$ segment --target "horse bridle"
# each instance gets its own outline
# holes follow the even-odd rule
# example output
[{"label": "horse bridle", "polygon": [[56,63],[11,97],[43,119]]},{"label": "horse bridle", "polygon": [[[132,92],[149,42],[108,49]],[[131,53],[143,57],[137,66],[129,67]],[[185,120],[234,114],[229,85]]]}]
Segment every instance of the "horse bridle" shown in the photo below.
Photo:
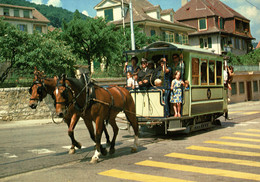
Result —
[{"label": "horse bridle", "polygon": [[[47,91],[44,85],[44,82],[37,80],[36,81],[35,80],[29,89],[29,93],[31,96],[32,92],[32,88],[35,84],[36,85],[39,87],[37,89],[37,94],[39,94],[39,98],[30,98],[30,100],[42,101],[43,99],[43,94],[44,90],[46,93]],[[40,84],[42,85],[40,86],[37,85]]]},{"label": "horse bridle", "polygon": [[[61,96],[66,100],[63,102],[57,102],[55,98],[54,100],[54,105],[56,108],[56,104],[66,105],[65,106],[65,107],[69,107],[70,105],[74,103],[75,98],[74,93],[70,87],[71,86],[69,86],[66,84],[60,84],[57,80],[57,85],[55,90],[56,92],[56,96],[59,89],[62,86],[66,88],[62,91]],[[69,99],[69,95],[68,91],[71,92],[72,96],[72,100],[70,102]]]}]

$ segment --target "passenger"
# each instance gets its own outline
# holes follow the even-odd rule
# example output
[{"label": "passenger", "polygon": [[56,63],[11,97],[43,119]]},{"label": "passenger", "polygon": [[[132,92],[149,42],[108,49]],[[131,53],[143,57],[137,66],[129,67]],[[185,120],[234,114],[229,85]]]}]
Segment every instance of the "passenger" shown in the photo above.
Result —
[{"label": "passenger", "polygon": [[[180,74],[180,79],[183,79],[184,81],[184,76],[185,66],[183,60],[183,55],[174,54],[172,55],[173,61],[172,72],[175,73],[177,71],[179,71],[181,75]],[[181,56],[181,60],[180,58]]]},{"label": "passenger", "polygon": [[134,83],[132,88],[135,89],[135,88],[139,88],[138,81],[137,83],[138,77],[138,73],[135,72],[133,75],[133,77]]},{"label": "passenger", "polygon": [[133,76],[131,72],[127,72],[127,87],[132,88],[134,87],[134,81]]},{"label": "passenger", "polygon": [[165,108],[165,113],[166,117],[170,116],[169,107],[169,102],[170,90],[172,74],[172,70],[167,64],[166,58],[161,58],[159,62],[160,64],[160,66],[159,67],[155,69],[154,74],[155,77],[154,78],[155,81],[154,82],[155,86],[161,86],[165,88],[164,96]]},{"label": "passenger", "polygon": [[138,73],[138,83],[140,88],[150,87],[150,80],[153,70],[152,70],[147,67],[148,65],[147,60],[143,58],[142,59],[141,63],[142,67],[142,71],[141,69]]},{"label": "passenger", "polygon": [[151,59],[149,62],[148,60],[148,68],[154,70],[154,63]]},{"label": "passenger", "polygon": [[132,74],[136,72],[137,74],[140,70],[140,67],[136,64],[138,64],[138,58],[135,56],[131,58],[131,64],[133,65],[128,65],[128,62],[125,63],[124,68],[124,73],[131,72]]},{"label": "passenger", "polygon": [[180,71],[176,71],[175,74],[174,79],[171,84],[171,88],[172,92],[171,93],[171,97],[170,102],[174,104],[174,106],[173,106],[175,114],[174,117],[181,117],[181,113],[179,112],[181,112],[182,96],[182,92],[181,85],[185,84],[184,83],[180,78]]}]

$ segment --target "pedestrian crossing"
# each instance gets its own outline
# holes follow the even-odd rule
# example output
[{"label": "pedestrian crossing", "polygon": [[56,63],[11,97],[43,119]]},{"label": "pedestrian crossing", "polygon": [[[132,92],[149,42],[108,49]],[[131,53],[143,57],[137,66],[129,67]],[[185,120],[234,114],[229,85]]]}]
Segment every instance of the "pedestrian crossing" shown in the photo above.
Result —
[{"label": "pedestrian crossing", "polygon": [[[202,142],[203,146],[197,145],[191,145],[185,148],[185,152],[177,153],[179,152],[174,152],[164,155],[166,161],[146,160],[134,163],[133,165],[145,168],[139,173],[116,169],[111,169],[97,174],[122,180],[143,181],[184,181],[191,180],[200,181],[197,177],[202,175],[216,177],[216,179],[223,178],[227,178],[226,181],[233,181],[236,179],[240,181],[260,181],[260,172],[258,172],[260,167],[260,159],[255,161],[249,159],[252,157],[260,157],[260,147],[259,143],[260,131],[259,129],[246,129],[240,132],[236,132],[220,137],[215,140],[207,140]],[[193,178],[182,175],[178,176],[178,178],[166,177],[165,175],[161,176],[154,176],[146,173],[146,169],[148,171],[153,169],[157,169],[171,171],[178,174],[178,172],[190,173]],[[239,166],[243,169],[247,169],[241,166],[252,168],[254,172],[244,170],[240,170],[240,167],[228,168],[222,167],[228,165]],[[198,161],[198,163],[192,162],[192,165],[188,165],[190,161]],[[168,160],[169,157],[175,160]],[[196,178],[193,174],[197,174]],[[210,163],[212,165],[205,165]],[[221,167],[215,167],[220,165]]]}]

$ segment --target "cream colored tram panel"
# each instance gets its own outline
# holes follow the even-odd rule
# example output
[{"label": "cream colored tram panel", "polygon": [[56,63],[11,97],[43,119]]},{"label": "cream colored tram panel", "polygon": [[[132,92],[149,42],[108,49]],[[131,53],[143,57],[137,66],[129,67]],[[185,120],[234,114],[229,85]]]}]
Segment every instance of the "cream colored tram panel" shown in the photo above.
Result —
[{"label": "cream colored tram panel", "polygon": [[136,116],[139,117],[164,117],[164,107],[162,101],[163,100],[162,93],[161,91],[147,91],[149,92],[144,91],[142,92],[135,92],[137,93],[132,92],[131,94],[133,98],[136,105]]}]

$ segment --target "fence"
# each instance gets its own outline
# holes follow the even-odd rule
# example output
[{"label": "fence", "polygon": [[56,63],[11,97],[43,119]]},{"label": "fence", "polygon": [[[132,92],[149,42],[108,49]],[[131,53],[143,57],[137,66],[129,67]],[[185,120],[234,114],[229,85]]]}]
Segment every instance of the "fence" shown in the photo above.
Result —
[{"label": "fence", "polygon": [[251,66],[237,65],[232,66],[234,67],[234,71],[236,72],[237,71],[260,71],[260,66]]}]

